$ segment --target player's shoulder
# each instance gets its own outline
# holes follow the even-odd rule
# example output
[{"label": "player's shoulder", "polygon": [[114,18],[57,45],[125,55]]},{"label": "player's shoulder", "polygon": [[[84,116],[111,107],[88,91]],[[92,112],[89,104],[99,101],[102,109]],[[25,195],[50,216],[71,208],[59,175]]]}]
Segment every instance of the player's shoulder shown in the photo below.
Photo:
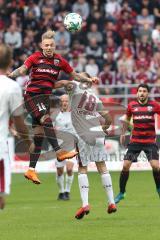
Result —
[{"label": "player's shoulder", "polygon": [[131,100],[128,104],[128,106],[132,107],[135,106],[139,105],[138,101],[136,100]]},{"label": "player's shoulder", "polygon": [[[54,60],[56,65],[57,64],[58,66],[59,62],[63,62],[67,60],[62,55],[56,53],[54,54]],[[60,61],[58,62],[58,61]]]},{"label": "player's shoulder", "polygon": [[148,103],[148,105],[150,105],[154,107],[159,106],[160,106],[160,103],[154,100],[149,100]]}]

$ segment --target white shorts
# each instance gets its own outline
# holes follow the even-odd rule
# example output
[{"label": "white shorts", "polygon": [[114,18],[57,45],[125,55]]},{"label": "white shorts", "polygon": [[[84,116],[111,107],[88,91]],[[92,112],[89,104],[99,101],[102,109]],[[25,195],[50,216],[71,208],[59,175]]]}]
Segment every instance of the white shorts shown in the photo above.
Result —
[{"label": "white shorts", "polygon": [[0,195],[7,194],[11,193],[10,192],[11,178],[11,165],[9,156],[7,153],[3,155],[3,158],[1,155],[0,160]]},{"label": "white shorts", "polygon": [[80,137],[77,144],[77,149],[79,152],[78,156],[77,157],[79,165],[86,166],[90,163],[88,162],[98,162],[107,161],[107,154],[104,143],[104,138],[99,138],[96,140],[96,144],[93,146],[92,146],[88,144],[83,140]]},{"label": "white shorts", "polygon": [[74,164],[78,161],[77,160],[75,156],[74,158],[70,159],[66,159],[66,160],[59,162],[56,158],[55,163],[56,168],[60,168],[65,166],[66,164],[66,162],[70,162]]}]

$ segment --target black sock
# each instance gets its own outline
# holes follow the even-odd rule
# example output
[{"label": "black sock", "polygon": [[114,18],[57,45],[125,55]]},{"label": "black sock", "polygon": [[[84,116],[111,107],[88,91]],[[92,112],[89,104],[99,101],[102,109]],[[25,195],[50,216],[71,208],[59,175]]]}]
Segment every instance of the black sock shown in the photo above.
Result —
[{"label": "black sock", "polygon": [[126,189],[125,190],[126,186],[129,176],[129,171],[122,171],[120,175],[119,183],[120,191],[121,193],[125,193]]},{"label": "black sock", "polygon": [[56,151],[60,149],[61,149],[58,143],[56,135],[53,127],[52,121],[49,117],[46,119],[45,120],[42,125],[43,125],[44,129],[45,135],[48,141],[51,145],[53,147],[54,151]]},{"label": "black sock", "polygon": [[156,186],[156,188],[160,190],[160,170],[153,170],[153,175]]},{"label": "black sock", "polygon": [[44,137],[43,136],[35,135],[34,138],[35,149],[34,150],[31,154],[30,152],[30,162],[29,167],[35,168],[41,152],[43,141]]}]

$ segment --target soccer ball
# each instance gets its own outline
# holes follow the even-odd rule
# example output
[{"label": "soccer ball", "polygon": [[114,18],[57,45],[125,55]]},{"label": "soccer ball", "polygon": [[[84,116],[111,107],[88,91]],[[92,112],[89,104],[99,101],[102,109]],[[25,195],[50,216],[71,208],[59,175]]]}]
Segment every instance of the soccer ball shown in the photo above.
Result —
[{"label": "soccer ball", "polygon": [[75,13],[70,13],[66,15],[64,19],[64,25],[67,30],[71,32],[76,32],[80,30],[82,26],[82,18],[79,14]]}]

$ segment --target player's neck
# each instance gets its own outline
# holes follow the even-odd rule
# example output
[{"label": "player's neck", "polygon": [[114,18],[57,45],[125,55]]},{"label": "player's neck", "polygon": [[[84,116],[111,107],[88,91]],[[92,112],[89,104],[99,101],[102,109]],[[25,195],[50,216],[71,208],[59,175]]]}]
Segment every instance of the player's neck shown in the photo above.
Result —
[{"label": "player's neck", "polygon": [[145,105],[148,101],[148,97],[144,102],[141,102],[139,99],[138,101],[141,105]]}]

